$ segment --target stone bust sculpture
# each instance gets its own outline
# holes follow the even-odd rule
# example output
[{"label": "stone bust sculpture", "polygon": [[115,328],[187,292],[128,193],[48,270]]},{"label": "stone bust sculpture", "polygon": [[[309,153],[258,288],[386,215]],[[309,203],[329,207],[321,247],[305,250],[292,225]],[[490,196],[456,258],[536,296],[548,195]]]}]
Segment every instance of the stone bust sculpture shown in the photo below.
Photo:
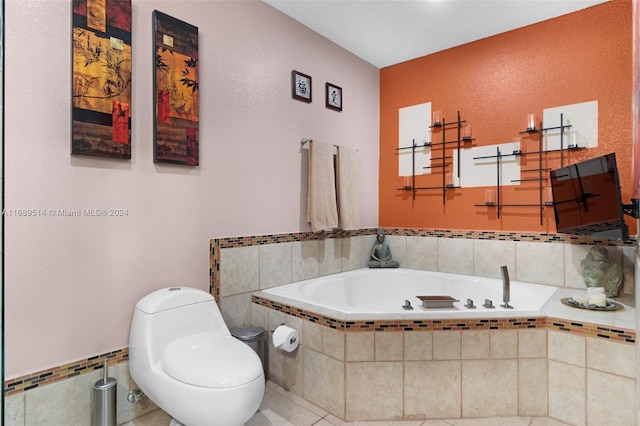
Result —
[{"label": "stone bust sculpture", "polygon": [[605,247],[599,246],[595,246],[590,249],[586,257],[582,260],[581,265],[583,277],[585,283],[587,287],[603,287],[607,297],[614,297],[618,296],[619,290],[623,280],[623,272],[621,266],[617,263],[609,259],[609,252]]},{"label": "stone bust sculpture", "polygon": [[392,259],[391,253],[390,249],[388,245],[385,241],[385,236],[383,233],[379,232],[376,237],[376,241],[373,246],[370,258],[369,264],[368,264],[370,268],[399,268],[399,263]]}]

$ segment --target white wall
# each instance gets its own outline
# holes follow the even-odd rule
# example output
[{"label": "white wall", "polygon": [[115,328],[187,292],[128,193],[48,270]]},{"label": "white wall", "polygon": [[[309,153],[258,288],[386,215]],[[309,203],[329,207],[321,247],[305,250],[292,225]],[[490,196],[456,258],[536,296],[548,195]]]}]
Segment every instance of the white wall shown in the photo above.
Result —
[{"label": "white wall", "polygon": [[[133,0],[133,53],[132,160],[126,161],[70,156],[71,0],[6,0],[5,187],[7,209],[128,208],[127,217],[5,217],[5,257],[6,379],[15,377],[127,346],[130,318],[136,300],[157,288],[179,284],[208,289],[209,238],[309,231],[305,218],[304,158],[299,141],[303,136],[358,148],[361,227],[378,226],[379,72],[374,68],[260,1],[161,1]],[[153,55],[151,14],[154,8],[200,28],[200,166],[195,168],[154,164],[152,160]],[[313,76],[313,104],[291,100],[290,75],[292,68]],[[343,88],[344,110],[340,113],[324,108],[324,83],[328,81]]]}]

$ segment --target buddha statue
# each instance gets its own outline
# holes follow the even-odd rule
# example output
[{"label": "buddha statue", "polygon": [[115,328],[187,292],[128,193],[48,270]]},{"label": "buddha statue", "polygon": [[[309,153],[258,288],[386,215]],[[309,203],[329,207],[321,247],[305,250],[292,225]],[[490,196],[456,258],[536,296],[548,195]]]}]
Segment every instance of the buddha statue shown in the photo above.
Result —
[{"label": "buddha statue", "polygon": [[598,246],[594,246],[589,251],[586,257],[582,260],[581,265],[583,278],[587,288],[592,287],[603,287],[607,297],[614,297],[618,296],[619,290],[623,280],[623,274],[622,267],[617,263],[609,259],[609,253],[606,247]]},{"label": "buddha statue", "polygon": [[399,268],[399,263],[392,259],[391,253],[390,249],[388,245],[385,241],[385,237],[384,233],[380,232],[376,236],[376,241],[373,247],[368,265],[371,268]]}]

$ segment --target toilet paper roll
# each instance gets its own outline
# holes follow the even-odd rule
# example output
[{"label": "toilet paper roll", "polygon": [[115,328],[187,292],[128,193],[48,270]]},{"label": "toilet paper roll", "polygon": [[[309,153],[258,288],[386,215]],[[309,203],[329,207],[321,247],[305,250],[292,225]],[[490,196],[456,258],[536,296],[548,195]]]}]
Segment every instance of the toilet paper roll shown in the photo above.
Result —
[{"label": "toilet paper roll", "polygon": [[273,344],[275,348],[280,349],[287,352],[292,352],[298,347],[299,343],[299,332],[292,328],[285,325],[281,325],[274,330],[272,338]]}]

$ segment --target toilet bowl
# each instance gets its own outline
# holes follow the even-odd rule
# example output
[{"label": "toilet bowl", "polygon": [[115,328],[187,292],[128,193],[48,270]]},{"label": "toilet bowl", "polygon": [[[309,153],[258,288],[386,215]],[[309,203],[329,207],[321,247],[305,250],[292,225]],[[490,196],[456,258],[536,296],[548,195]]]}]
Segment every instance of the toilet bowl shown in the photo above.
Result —
[{"label": "toilet bowl", "polygon": [[172,287],[156,291],[142,298],[136,305],[133,316],[129,340],[129,367],[132,378],[143,392],[158,406],[173,417],[171,425],[180,424],[191,426],[223,426],[242,425],[254,415],[262,400],[265,382],[262,365],[259,357],[250,347],[232,336],[224,321],[214,298],[204,291],[186,287]]}]

